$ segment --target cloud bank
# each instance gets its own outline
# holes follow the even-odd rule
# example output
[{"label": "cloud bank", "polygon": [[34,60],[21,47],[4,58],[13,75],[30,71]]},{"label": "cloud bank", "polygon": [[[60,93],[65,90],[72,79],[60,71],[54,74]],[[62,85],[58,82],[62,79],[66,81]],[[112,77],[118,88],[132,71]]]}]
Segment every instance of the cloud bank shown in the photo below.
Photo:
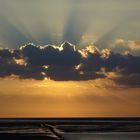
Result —
[{"label": "cloud bank", "polygon": [[2,78],[15,75],[21,79],[29,79],[44,80],[45,78],[57,81],[75,81],[94,80],[100,78],[107,78],[112,80],[116,82],[121,85],[132,86],[140,86],[140,56],[135,56],[127,52],[123,54],[119,53],[115,53],[108,49],[99,50],[94,46],[89,46],[82,49],[76,49],[75,46],[67,42],[65,42],[60,46],[49,45],[43,46],[37,46],[33,44],[28,44],[23,46],[18,49],[10,49],[0,48],[0,77]]},{"label": "cloud bank", "polygon": [[121,39],[117,39],[113,45],[112,47],[114,48],[112,48],[114,52],[115,51],[119,53],[126,51],[126,50],[130,52],[135,55],[140,55],[140,41],[128,40]]}]

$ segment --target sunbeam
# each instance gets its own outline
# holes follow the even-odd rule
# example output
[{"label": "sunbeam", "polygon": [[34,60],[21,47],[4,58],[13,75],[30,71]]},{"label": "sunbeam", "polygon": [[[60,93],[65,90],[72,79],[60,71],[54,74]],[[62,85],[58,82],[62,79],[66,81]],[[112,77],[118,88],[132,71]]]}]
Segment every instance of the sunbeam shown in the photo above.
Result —
[{"label": "sunbeam", "polygon": [[[65,0],[59,1],[59,3],[54,0],[51,1],[47,0],[36,1],[30,0],[28,2],[15,0],[13,3],[9,3],[8,0],[3,1],[1,0],[0,11],[1,15],[0,26],[1,24],[0,31],[1,33],[0,38],[0,42],[3,46],[7,46],[16,47],[23,44],[31,42],[36,44],[40,44],[44,45],[47,44],[53,44],[60,45],[62,42],[67,41],[80,46],[91,43],[95,43],[100,47],[103,43],[106,48],[111,40],[116,37],[123,38],[128,39],[126,38],[138,39],[138,35],[140,36],[138,32],[139,24],[140,21],[138,20],[139,2],[131,3],[130,1],[125,7],[121,6],[126,2],[115,1],[111,2],[112,6],[110,7],[107,2],[100,2],[96,0],[93,1],[89,0],[85,2],[80,0],[75,2],[76,1]],[[137,35],[130,33],[134,30],[137,34]],[[126,15],[128,16],[126,19]]]}]

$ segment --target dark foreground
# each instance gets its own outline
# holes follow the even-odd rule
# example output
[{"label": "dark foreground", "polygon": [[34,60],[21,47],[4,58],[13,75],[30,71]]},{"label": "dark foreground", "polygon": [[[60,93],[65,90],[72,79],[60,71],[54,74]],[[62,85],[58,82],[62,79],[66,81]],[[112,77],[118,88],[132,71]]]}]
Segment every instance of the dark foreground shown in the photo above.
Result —
[{"label": "dark foreground", "polygon": [[140,140],[140,118],[108,118],[104,119],[94,118],[78,118],[74,119],[70,118],[66,119],[62,118],[63,119],[58,119],[54,118],[56,119],[0,119],[0,140],[9,139],[14,139],[39,140],[37,139],[51,140],[94,140]]},{"label": "dark foreground", "polygon": [[18,139],[23,140],[41,140],[39,139],[44,140],[57,140],[57,138],[55,138],[48,136],[41,136],[29,135],[25,135],[11,134],[0,134],[0,140],[4,140],[7,139],[12,140],[10,139],[16,140],[20,140]]}]

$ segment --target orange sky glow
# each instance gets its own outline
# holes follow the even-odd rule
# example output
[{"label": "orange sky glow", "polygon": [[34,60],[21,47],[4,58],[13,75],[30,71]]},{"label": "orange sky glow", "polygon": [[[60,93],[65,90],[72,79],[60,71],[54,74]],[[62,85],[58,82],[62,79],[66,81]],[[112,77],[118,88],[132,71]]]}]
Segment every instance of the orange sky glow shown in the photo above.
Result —
[{"label": "orange sky glow", "polygon": [[[0,79],[0,117],[127,117],[131,116],[135,117],[140,115],[139,107],[140,103],[139,104],[140,97],[139,92],[139,88],[126,88],[118,87],[114,85],[109,88],[110,81],[96,80],[76,82],[68,81],[70,82],[57,82],[49,80],[39,81],[31,80],[27,80],[11,79],[8,78],[4,79]],[[101,86],[106,84],[106,86]]]}]

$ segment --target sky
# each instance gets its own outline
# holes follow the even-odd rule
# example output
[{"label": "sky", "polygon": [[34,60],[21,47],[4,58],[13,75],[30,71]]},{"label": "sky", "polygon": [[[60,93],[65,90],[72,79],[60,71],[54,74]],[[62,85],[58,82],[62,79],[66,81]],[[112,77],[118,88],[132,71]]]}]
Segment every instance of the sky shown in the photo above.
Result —
[{"label": "sky", "polygon": [[140,117],[140,112],[139,108],[140,104],[140,32],[140,20],[139,16],[140,10],[140,0],[63,0],[11,0],[0,0],[0,118],[15,117]]}]

